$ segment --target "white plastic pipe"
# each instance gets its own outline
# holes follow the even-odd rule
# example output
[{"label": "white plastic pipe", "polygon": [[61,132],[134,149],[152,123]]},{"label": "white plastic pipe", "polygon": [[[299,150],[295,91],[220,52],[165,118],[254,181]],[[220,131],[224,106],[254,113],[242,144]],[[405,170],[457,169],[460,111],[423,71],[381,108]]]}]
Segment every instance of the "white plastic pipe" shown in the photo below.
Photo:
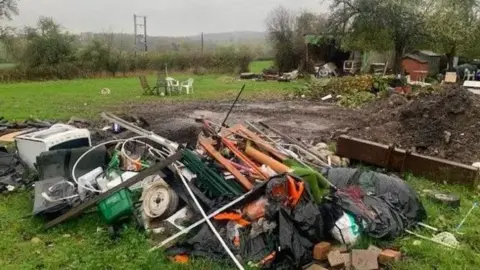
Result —
[{"label": "white plastic pipe", "polygon": [[[202,218],[202,219],[198,221],[186,228],[164,240],[160,243],[154,247],[152,247],[149,251],[149,252],[153,251],[162,247],[181,236],[187,233],[193,229],[206,222],[206,218]],[[223,212],[232,206],[241,201],[245,199],[252,191],[249,192],[244,194],[239,197],[233,201],[222,207],[218,209],[206,217],[209,219]]]},{"label": "white plastic pipe", "polygon": [[228,247],[208,217],[195,196],[181,172],[177,165],[173,165],[181,179],[190,196],[193,200],[201,214],[214,234],[220,242],[224,249],[234,262],[238,269],[243,270],[245,269],[243,267],[238,260]]}]

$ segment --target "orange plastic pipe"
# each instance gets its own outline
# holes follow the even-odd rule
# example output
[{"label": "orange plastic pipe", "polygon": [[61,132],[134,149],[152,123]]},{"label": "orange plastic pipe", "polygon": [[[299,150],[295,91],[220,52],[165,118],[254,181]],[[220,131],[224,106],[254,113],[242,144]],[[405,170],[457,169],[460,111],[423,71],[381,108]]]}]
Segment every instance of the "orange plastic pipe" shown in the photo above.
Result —
[{"label": "orange plastic pipe", "polygon": [[225,158],[217,151],[215,149],[210,143],[203,139],[199,139],[199,143],[208,153],[210,155],[227,169],[237,180],[240,184],[248,190],[252,190],[253,186],[247,178],[238,170],[230,163],[230,161]]},{"label": "orange plastic pipe", "polygon": [[287,173],[291,171],[291,169],[287,166],[281,163],[251,146],[247,145],[246,150],[245,148],[245,153],[254,160],[259,163],[267,165],[274,171],[278,173]]}]

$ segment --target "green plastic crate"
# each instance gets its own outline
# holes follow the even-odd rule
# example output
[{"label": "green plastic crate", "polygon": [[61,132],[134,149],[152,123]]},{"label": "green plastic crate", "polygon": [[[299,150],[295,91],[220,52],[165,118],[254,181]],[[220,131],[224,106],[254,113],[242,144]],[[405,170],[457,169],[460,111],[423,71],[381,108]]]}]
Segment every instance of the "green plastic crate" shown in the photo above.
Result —
[{"label": "green plastic crate", "polygon": [[103,200],[98,203],[98,210],[103,218],[107,224],[111,224],[115,223],[124,217],[133,215],[134,209],[133,202],[131,197],[131,193],[129,189],[125,188],[113,194],[109,197]]}]

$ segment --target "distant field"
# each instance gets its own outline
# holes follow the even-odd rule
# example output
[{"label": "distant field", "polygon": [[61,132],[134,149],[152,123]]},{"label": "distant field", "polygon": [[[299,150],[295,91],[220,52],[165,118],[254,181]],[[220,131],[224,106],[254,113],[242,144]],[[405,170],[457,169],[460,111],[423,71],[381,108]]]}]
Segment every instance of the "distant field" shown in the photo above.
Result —
[{"label": "distant field", "polygon": [[18,64],[12,63],[0,63],[0,69],[13,68]]},{"label": "distant field", "polygon": [[[154,100],[161,102],[167,100],[233,100],[243,84],[247,85],[241,98],[250,99],[268,99],[281,97],[298,87],[302,86],[302,82],[280,83],[274,81],[258,82],[247,80],[241,81],[232,76],[216,75],[199,76],[186,74],[172,74],[171,76],[179,80],[186,80],[190,77],[195,78],[193,95],[187,95],[163,97],[159,96],[143,96],[138,78],[118,78],[84,79],[73,80],[19,83],[2,85],[0,89],[0,115],[8,119],[24,119],[30,116],[51,119],[67,119],[73,115],[94,118],[103,110],[116,109],[126,102],[142,102]],[[112,91],[110,95],[100,95],[101,88],[108,88]],[[156,80],[156,76],[148,76],[149,81],[152,86]]]},{"label": "distant field", "polygon": [[271,67],[274,63],[272,60],[267,60],[263,61],[255,61],[251,62],[249,68],[250,72],[257,73],[261,73],[263,70],[264,69]]}]

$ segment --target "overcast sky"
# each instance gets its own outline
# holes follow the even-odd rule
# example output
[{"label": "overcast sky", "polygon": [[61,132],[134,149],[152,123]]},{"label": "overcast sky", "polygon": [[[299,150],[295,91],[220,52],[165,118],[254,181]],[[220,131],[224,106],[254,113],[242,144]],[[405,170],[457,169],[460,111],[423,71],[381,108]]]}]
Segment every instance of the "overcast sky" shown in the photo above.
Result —
[{"label": "overcast sky", "polygon": [[265,31],[265,19],[268,12],[277,6],[282,5],[293,10],[307,9],[312,12],[321,13],[327,12],[328,6],[327,0],[138,0],[134,1],[128,0],[19,0],[19,15],[10,23],[15,26],[34,25],[40,16],[52,17],[72,33],[109,31],[129,33],[133,32],[133,14],[144,15],[148,17],[147,22],[148,34],[158,36],[173,36],[196,35],[201,32],[212,33],[248,30],[253,31]]}]

